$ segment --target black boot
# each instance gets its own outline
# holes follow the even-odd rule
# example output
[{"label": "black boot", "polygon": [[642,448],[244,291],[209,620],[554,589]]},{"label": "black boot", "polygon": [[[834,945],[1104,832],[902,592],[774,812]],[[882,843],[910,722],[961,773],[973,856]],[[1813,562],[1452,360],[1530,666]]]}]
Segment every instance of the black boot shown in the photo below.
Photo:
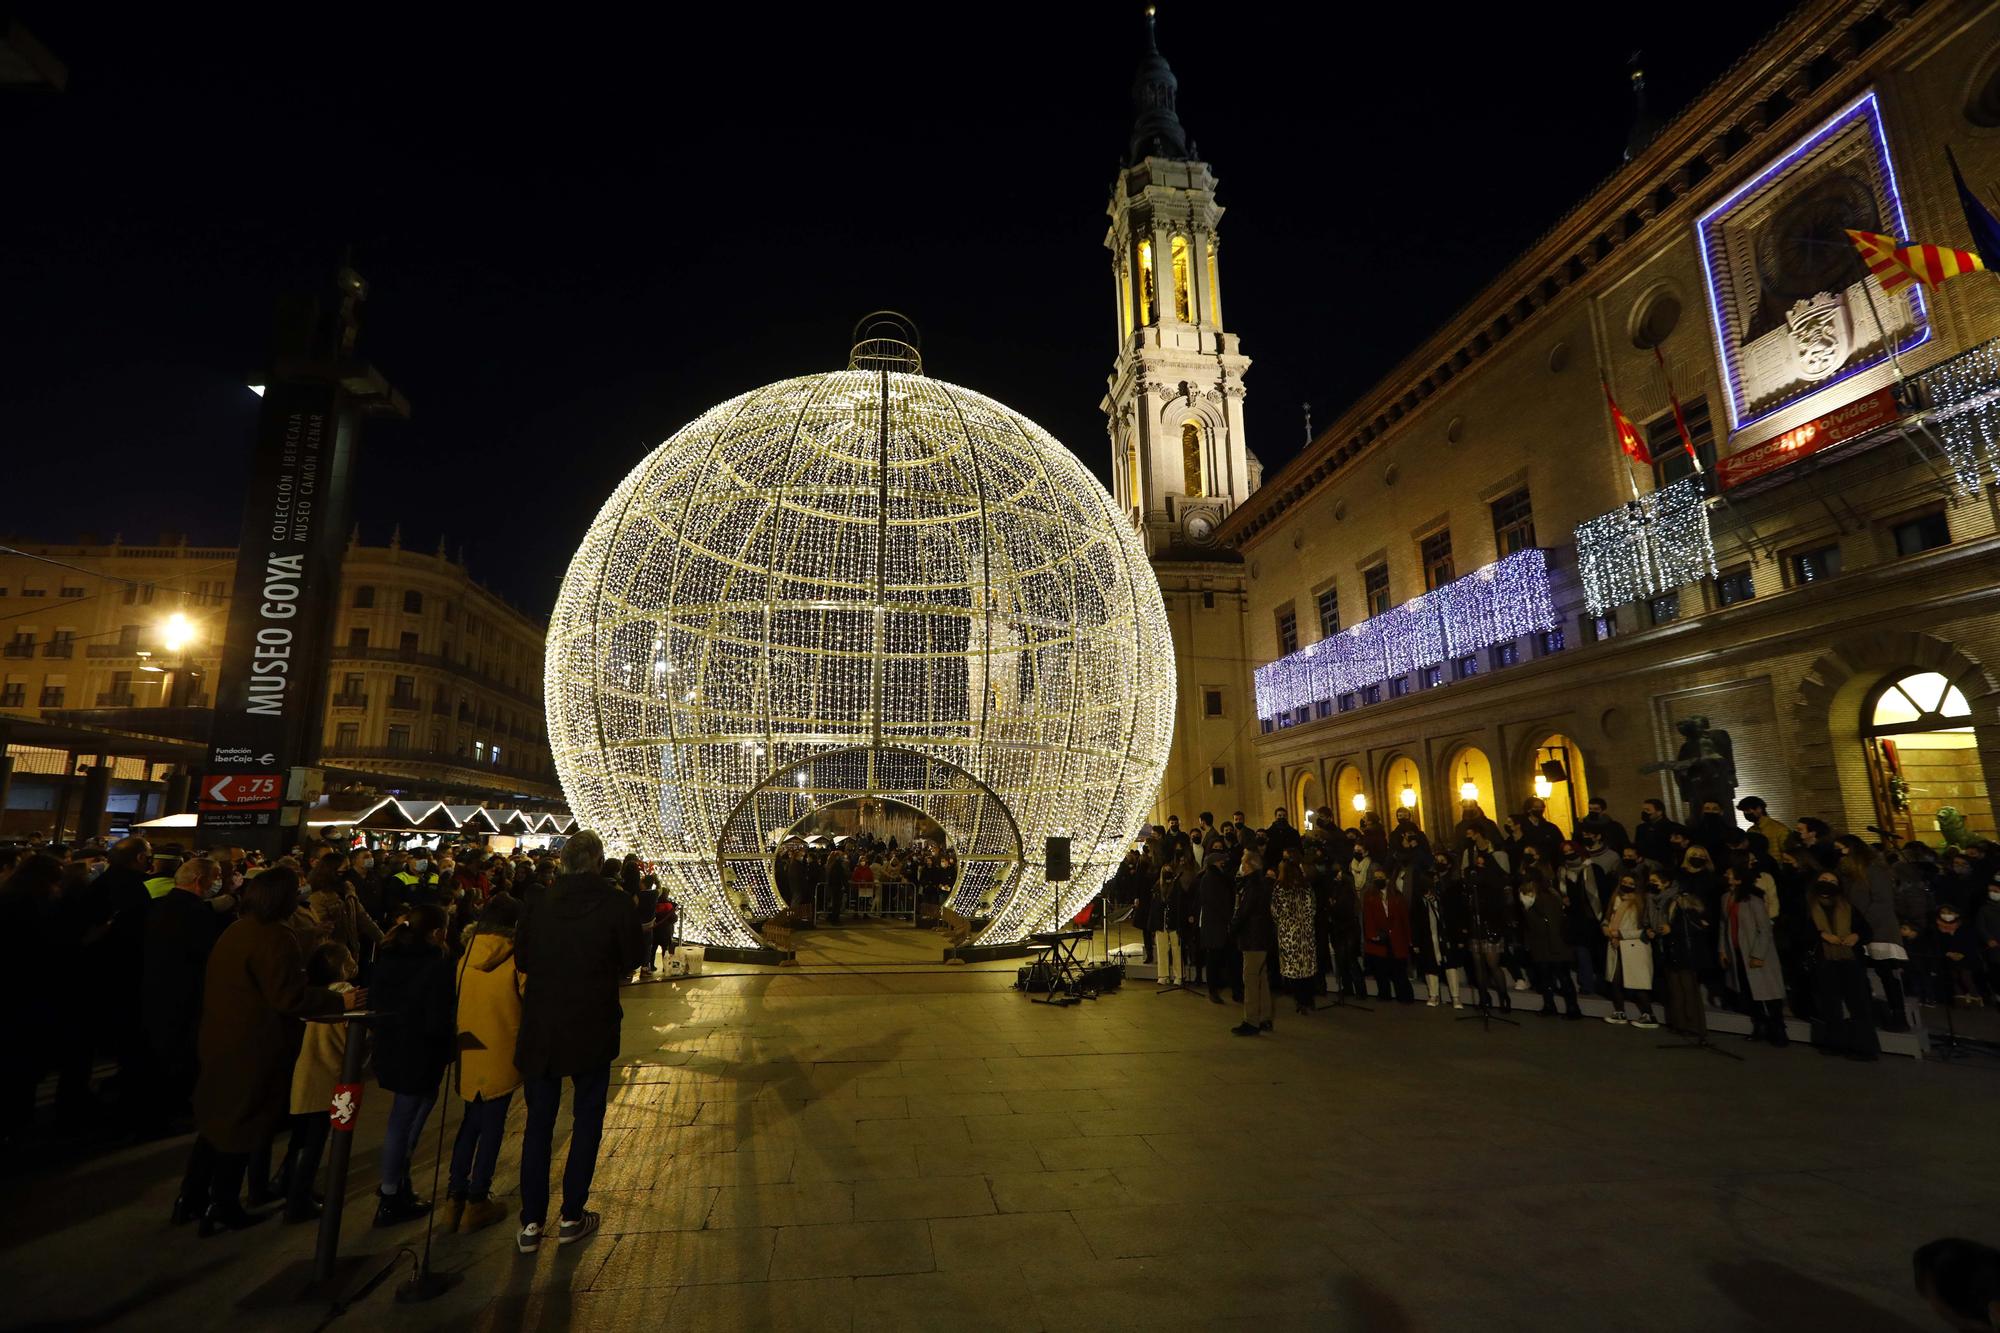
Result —
[{"label": "black boot", "polygon": [[263,1213],[255,1214],[247,1212],[240,1204],[226,1206],[211,1204],[202,1215],[198,1228],[198,1236],[205,1239],[225,1231],[239,1231],[255,1225],[270,1215]]}]

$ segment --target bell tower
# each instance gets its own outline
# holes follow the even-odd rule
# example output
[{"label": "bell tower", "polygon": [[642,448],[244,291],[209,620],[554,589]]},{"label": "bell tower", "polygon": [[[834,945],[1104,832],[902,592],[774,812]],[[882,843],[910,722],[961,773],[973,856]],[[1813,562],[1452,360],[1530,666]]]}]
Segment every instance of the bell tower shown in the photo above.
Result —
[{"label": "bell tower", "polygon": [[1261,465],[1246,447],[1243,416],[1245,357],[1223,323],[1214,176],[1185,132],[1176,110],[1177,80],[1156,46],[1154,10],[1148,6],[1132,93],[1133,129],[1108,207],[1116,354],[1104,399],[1116,500],[1140,534],[1161,588],[1176,660],[1175,732],[1151,818],[1179,815],[1186,828],[1205,810],[1223,820],[1240,808],[1264,818],[1272,802],[1248,785],[1254,767],[1247,740],[1255,729],[1245,618],[1245,570],[1240,554],[1215,540],[1220,524],[1261,483]]},{"label": "bell tower", "polygon": [[1222,322],[1215,179],[1180,123],[1176,107],[1177,79],[1157,47],[1154,12],[1148,7],[1139,65],[1131,88],[1134,122],[1125,162],[1112,191],[1106,245],[1112,256],[1117,351],[1104,402],[1113,457],[1114,495],[1156,559],[1171,552],[1198,552],[1209,546],[1216,527],[1261,481],[1261,467],[1246,448],[1243,421],[1244,374],[1250,363]]}]

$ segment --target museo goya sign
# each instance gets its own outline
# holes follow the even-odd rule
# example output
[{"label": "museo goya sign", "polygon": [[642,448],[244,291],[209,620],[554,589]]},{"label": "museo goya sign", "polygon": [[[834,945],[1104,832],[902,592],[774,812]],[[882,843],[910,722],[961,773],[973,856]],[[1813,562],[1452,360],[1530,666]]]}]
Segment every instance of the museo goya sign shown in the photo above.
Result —
[{"label": "museo goya sign", "polygon": [[285,775],[308,756],[314,728],[320,726],[327,636],[337,594],[343,536],[347,439],[340,422],[338,388],[331,384],[303,383],[269,387],[260,418],[217,690],[206,779],[201,784],[199,823],[203,829],[253,830],[277,825]]}]

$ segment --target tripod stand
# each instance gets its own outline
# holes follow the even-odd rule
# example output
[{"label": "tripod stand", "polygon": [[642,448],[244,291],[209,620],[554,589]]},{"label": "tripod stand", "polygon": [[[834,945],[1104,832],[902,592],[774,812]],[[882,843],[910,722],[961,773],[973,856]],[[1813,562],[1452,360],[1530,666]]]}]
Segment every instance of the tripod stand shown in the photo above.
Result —
[{"label": "tripod stand", "polygon": [[1473,978],[1478,994],[1477,1012],[1458,1016],[1455,1021],[1480,1021],[1483,1033],[1495,1022],[1518,1027],[1519,1021],[1494,1013],[1486,995],[1485,968],[1490,966],[1504,988],[1504,977],[1500,977],[1497,959],[1484,958],[1479,951],[1482,947],[1497,949],[1497,941],[1488,938],[1484,929],[1480,897],[1477,884],[1467,884],[1466,888],[1472,909],[1474,940],[1473,946]]}]

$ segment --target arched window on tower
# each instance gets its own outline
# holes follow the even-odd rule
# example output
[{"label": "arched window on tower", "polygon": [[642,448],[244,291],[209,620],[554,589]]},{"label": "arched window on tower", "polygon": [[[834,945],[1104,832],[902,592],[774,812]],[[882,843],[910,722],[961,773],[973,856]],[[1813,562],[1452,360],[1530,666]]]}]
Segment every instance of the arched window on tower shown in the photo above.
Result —
[{"label": "arched window on tower", "polygon": [[1139,321],[1141,325],[1153,324],[1156,299],[1153,250],[1150,239],[1142,239],[1138,242],[1137,255],[1139,307]]},{"label": "arched window on tower", "polygon": [[1219,282],[1217,274],[1216,239],[1210,234],[1206,251],[1208,287],[1206,309],[1206,319],[1209,324],[1218,328],[1222,327],[1219,299]]},{"label": "arched window on tower", "polygon": [[1136,448],[1129,448],[1126,452],[1126,501],[1136,527],[1143,523],[1144,497],[1141,482],[1141,471],[1139,455]]},{"label": "arched window on tower", "polygon": [[1202,469],[1203,447],[1202,427],[1197,421],[1190,420],[1183,423],[1181,433],[1184,473],[1184,493],[1190,497],[1200,497],[1204,494]]},{"label": "arched window on tower", "polygon": [[1171,266],[1174,290],[1174,306],[1176,318],[1183,323],[1192,323],[1191,258],[1188,237],[1178,233],[1172,236],[1170,243]]}]

